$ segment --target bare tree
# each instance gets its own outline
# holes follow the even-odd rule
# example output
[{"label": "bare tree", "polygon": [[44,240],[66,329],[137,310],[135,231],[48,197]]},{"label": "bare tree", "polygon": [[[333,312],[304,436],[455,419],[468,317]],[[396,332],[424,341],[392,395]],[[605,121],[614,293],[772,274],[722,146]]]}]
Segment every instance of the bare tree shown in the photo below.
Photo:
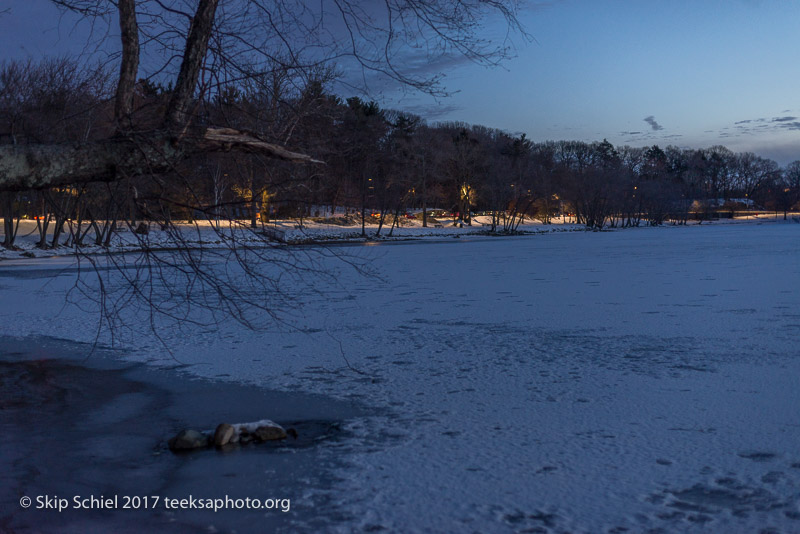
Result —
[{"label": "bare tree", "polygon": [[477,180],[487,162],[486,154],[480,140],[468,125],[461,123],[447,124],[447,129],[452,131],[452,144],[449,148],[449,157],[445,163],[447,173],[450,179],[450,188],[454,217],[454,224],[464,224],[471,225],[471,210],[477,200]]},{"label": "bare tree", "polygon": [[[159,316],[180,321],[202,321],[198,308],[215,321],[220,313],[254,327],[254,309],[274,314],[278,306],[297,301],[285,293],[276,269],[302,279],[305,273],[325,274],[309,255],[274,245],[268,237],[234,217],[219,225],[219,196],[209,201],[192,177],[199,169],[196,156],[218,151],[248,154],[241,162],[251,167],[250,204],[256,208],[255,168],[264,169],[270,176],[309,179],[314,173],[292,171],[284,163],[321,164],[294,140],[295,121],[273,114],[270,128],[247,128],[218,118],[206,105],[230,90],[246,90],[249,84],[269,86],[259,80],[271,80],[273,105],[284,96],[292,83],[301,92],[313,73],[336,62],[352,74],[342,82],[364,88],[374,75],[434,94],[444,94],[439,77],[418,77],[413,68],[414,60],[459,54],[479,63],[492,64],[509,54],[508,42],[492,43],[479,38],[481,20],[496,13],[517,31],[517,0],[392,0],[379,4],[365,0],[340,0],[331,3],[267,0],[202,0],[169,4],[158,0],[52,0],[65,10],[95,19],[96,26],[118,24],[120,37],[119,68],[108,125],[81,139],[29,139],[0,145],[0,191],[5,192],[7,213],[12,215],[15,192],[40,190],[56,218],[52,247],[61,245],[60,235],[66,225],[70,229],[68,241],[80,256],[83,238],[90,227],[107,243],[107,232],[98,225],[101,211],[87,195],[92,183],[126,184],[121,188],[107,188],[104,193],[105,217],[115,219],[120,207],[129,204],[128,232],[136,241],[139,255],[84,256],[98,277],[91,283],[81,277],[75,287],[78,294],[96,297],[108,327],[114,331],[124,310],[133,301],[144,303],[154,329]],[[193,221],[204,220],[215,233],[218,246],[210,250],[199,224],[190,231],[174,222],[176,212]],[[109,265],[123,280],[116,290],[105,274]],[[152,95],[153,77],[158,85],[170,79],[159,95]],[[148,57],[155,66],[142,74],[142,57]],[[148,229],[154,224],[161,229],[159,242]],[[170,243],[170,253],[159,252],[163,242]],[[219,266],[234,262],[235,270]],[[7,227],[6,240],[14,237]]]},{"label": "bare tree", "polygon": [[787,220],[787,215],[790,210],[798,208],[800,203],[800,160],[791,162],[779,175],[773,176],[773,180],[770,185],[774,195],[774,202],[776,211],[782,211],[784,220]]},{"label": "bare tree", "polygon": [[780,171],[778,164],[771,160],[757,156],[750,152],[742,153],[736,155],[734,186],[737,193],[749,201],[752,201],[758,190],[768,183],[774,181]]}]

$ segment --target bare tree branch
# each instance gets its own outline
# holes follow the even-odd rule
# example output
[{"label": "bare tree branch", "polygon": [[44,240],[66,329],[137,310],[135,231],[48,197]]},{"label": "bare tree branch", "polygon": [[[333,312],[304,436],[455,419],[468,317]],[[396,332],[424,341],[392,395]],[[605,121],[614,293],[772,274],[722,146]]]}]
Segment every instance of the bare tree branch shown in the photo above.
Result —
[{"label": "bare tree branch", "polygon": [[206,147],[210,150],[223,151],[240,151],[252,153],[259,153],[277,159],[293,162],[323,164],[324,162],[312,158],[306,155],[292,152],[280,146],[260,140],[254,134],[230,128],[208,128],[205,132],[201,146]]}]

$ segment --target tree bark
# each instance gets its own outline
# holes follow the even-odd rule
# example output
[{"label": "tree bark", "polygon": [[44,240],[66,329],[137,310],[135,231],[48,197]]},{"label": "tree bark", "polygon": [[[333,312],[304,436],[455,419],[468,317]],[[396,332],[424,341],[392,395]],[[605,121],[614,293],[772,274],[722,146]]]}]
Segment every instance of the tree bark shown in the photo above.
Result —
[{"label": "tree bark", "polygon": [[115,99],[115,119],[119,131],[123,121],[130,116],[132,110],[134,93],[139,61],[139,43],[138,26],[135,13],[135,0],[119,0],[118,7],[122,46],[122,56],[119,77]]},{"label": "tree bark", "polygon": [[174,132],[179,132],[186,128],[190,117],[190,108],[199,77],[200,70],[205,57],[213,25],[215,14],[219,0],[200,0],[196,13],[192,20],[184,51],[184,55],[174,90],[166,112],[166,124],[168,129]]},{"label": "tree bark", "polygon": [[323,163],[306,155],[292,152],[282,147],[263,141],[249,133],[228,128],[208,128],[198,137],[185,138],[177,145],[168,132],[154,132],[111,138],[107,140],[79,145],[0,145],[0,191],[18,191],[40,189],[94,182],[110,182],[126,177],[169,172],[181,160],[195,153],[237,151],[261,154],[268,157],[294,162]]}]

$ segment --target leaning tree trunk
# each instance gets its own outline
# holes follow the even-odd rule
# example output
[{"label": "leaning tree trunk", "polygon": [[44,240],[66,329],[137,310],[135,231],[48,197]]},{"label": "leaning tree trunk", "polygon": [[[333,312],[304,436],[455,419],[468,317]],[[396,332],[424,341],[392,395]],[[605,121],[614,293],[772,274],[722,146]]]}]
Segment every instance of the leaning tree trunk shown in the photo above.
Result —
[{"label": "leaning tree trunk", "polygon": [[133,99],[139,60],[139,49],[138,26],[135,14],[135,0],[118,0],[119,21],[123,51],[121,61],[119,79],[115,99],[115,117],[117,131],[123,130],[123,122],[129,118],[133,108]]},{"label": "leaning tree trunk", "polygon": [[182,160],[194,154],[212,151],[219,152],[234,151],[260,153],[274,158],[288,161],[322,163],[306,155],[295,153],[273,144],[262,141],[253,134],[228,128],[208,128],[194,136],[184,137],[178,144],[167,132],[139,133],[76,146],[56,145],[9,145],[0,147],[0,190],[15,191],[42,189],[95,182],[112,182],[123,178],[149,174],[159,174],[171,170]]}]

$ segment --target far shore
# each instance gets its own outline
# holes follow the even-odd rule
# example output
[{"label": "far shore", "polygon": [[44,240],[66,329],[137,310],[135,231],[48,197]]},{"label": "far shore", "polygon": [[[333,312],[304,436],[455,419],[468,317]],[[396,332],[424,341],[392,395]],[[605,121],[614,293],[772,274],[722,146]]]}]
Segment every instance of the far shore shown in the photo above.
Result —
[{"label": "far shore", "polygon": [[[276,221],[251,229],[247,221],[229,221],[217,231],[209,221],[184,222],[175,225],[183,234],[181,243],[176,244],[167,233],[153,227],[148,235],[139,240],[127,228],[119,233],[114,243],[109,248],[88,244],[78,247],[71,246],[43,249],[36,247],[36,224],[31,220],[21,221],[16,246],[12,249],[0,249],[0,261],[76,255],[87,256],[149,252],[170,252],[179,248],[185,250],[231,250],[232,241],[222,241],[224,236],[235,235],[235,245],[254,249],[278,247],[333,246],[350,246],[413,242],[449,242],[458,238],[531,236],[559,232],[592,231],[570,218],[555,218],[548,224],[529,219],[512,231],[504,231],[502,225],[493,232],[486,216],[479,216],[469,225],[453,224],[452,219],[433,220],[428,227],[423,227],[420,220],[406,221],[391,232],[391,224],[385,224],[380,233],[376,224],[365,225],[365,235],[361,234],[361,225],[344,225],[318,222],[313,219],[306,220],[301,224],[299,220]],[[688,221],[686,225],[667,223],[655,228],[738,224],[787,223],[798,222],[800,213],[789,213],[785,221],[782,213],[760,213],[733,218],[702,221]],[[643,224],[636,227],[623,228],[608,226],[601,231],[609,231],[654,228]],[[275,231],[280,232],[281,240],[274,240],[269,237]]]}]

